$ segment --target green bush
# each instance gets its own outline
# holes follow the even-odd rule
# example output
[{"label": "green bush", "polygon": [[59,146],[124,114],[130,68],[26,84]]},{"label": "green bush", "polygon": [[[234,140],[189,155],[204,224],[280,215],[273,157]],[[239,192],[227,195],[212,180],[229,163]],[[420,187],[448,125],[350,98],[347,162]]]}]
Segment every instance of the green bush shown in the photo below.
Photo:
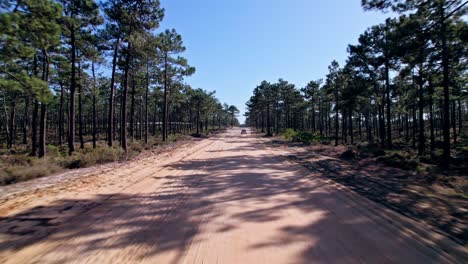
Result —
[{"label": "green bush", "polygon": [[287,140],[293,140],[297,134],[297,132],[293,129],[290,128],[286,129],[286,130],[282,132],[282,136]]},{"label": "green bush", "polygon": [[384,156],[387,154],[386,153],[378,144],[374,143],[360,143],[357,145],[357,149],[361,157],[370,157],[368,156],[379,157]]},{"label": "green bush", "polygon": [[46,150],[47,156],[51,156],[56,157],[60,156],[60,148],[56,146],[52,145],[48,144],[50,145],[46,145]]},{"label": "green bush", "polygon": [[395,153],[383,156],[377,158],[377,162],[378,161],[390,166],[400,168],[406,170],[413,170],[417,168],[418,167],[418,163],[416,160],[412,159],[407,155],[400,153],[397,152]]},{"label": "green bush", "polygon": [[310,144],[314,142],[320,142],[324,140],[323,136],[310,132],[304,131],[301,131],[297,132],[293,139],[293,141],[297,142],[301,142],[305,144]]}]

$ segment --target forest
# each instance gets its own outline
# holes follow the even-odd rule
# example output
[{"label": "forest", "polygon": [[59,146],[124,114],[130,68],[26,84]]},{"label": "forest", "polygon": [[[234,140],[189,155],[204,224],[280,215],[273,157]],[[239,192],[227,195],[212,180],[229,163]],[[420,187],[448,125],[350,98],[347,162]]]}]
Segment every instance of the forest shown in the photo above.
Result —
[{"label": "forest", "polygon": [[159,25],[165,15],[159,1],[140,1],[124,0],[106,1],[102,5],[93,0],[0,0],[0,108],[0,145],[4,161],[3,168],[9,154],[20,154],[40,158],[48,155],[47,150],[66,156],[71,156],[87,147],[122,149],[126,155],[129,142],[142,142],[146,145],[153,138],[159,138],[166,142],[172,134],[200,134],[209,129],[219,128],[239,124],[235,116],[239,109],[219,101],[215,96],[215,92],[190,87],[183,79],[195,73],[195,67],[191,66],[183,55],[185,48],[182,37],[175,29],[159,30]]},{"label": "forest", "polygon": [[367,11],[392,12],[384,23],[370,27],[358,37],[358,42],[347,47],[348,57],[342,67],[335,59],[328,67],[328,74],[321,79],[311,81],[304,87],[300,88],[282,79],[272,83],[264,81],[255,88],[252,96],[248,102],[247,123],[265,132],[267,136],[284,133],[302,131],[303,141],[319,141],[337,145],[364,142],[378,144],[384,149],[405,150],[443,168],[456,164],[466,166],[468,153],[466,132],[468,105],[467,68],[468,26],[466,22],[467,1],[418,1],[362,0],[362,7]]}]

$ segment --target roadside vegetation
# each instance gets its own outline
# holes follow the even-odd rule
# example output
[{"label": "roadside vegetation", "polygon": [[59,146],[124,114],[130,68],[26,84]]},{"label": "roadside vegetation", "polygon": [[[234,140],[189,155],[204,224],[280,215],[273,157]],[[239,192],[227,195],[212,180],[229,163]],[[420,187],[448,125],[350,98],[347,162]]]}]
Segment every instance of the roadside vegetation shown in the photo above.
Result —
[{"label": "roadside vegetation", "polygon": [[[352,144],[339,144],[336,150],[340,152],[339,157],[346,159],[351,159],[355,160],[373,158],[378,162],[386,165],[406,170],[413,171],[427,175],[431,174],[431,172],[465,174],[468,169],[468,141],[465,135],[461,135],[461,141],[457,147],[456,152],[458,153],[457,158],[453,158],[452,164],[449,171],[439,166],[442,158],[442,152],[440,151],[432,155],[428,154],[424,155],[419,155],[413,148],[406,146],[395,147],[391,149],[386,148],[374,142],[361,141],[357,141]],[[331,143],[334,139],[321,136],[320,134],[309,131],[299,131],[289,128],[283,131],[281,135],[284,139],[290,142],[298,142],[307,145],[325,145],[331,148],[335,146]],[[346,150],[341,150],[344,146]]]},{"label": "roadside vegetation", "polygon": [[0,179],[0,184],[6,184],[50,174],[64,169],[84,167],[107,162],[131,158],[142,150],[177,138],[181,135],[203,135],[210,129],[220,129],[238,124],[236,117],[239,110],[234,106],[219,102],[213,91],[190,87],[183,79],[195,73],[195,69],[183,56],[185,49],[181,35],[174,29],[159,29],[165,11],[158,0],[146,1],[112,0],[100,4],[96,1],[66,0],[1,0],[0,5]]},{"label": "roadside vegetation", "polygon": [[398,16],[387,19],[384,23],[370,27],[358,37],[357,44],[347,46],[348,57],[342,68],[334,59],[328,68],[329,72],[323,79],[310,81],[305,87],[297,87],[282,78],[273,83],[263,81],[257,86],[247,104],[246,123],[261,130],[268,136],[283,134],[288,139],[309,144],[315,143],[330,144],[334,146],[364,144],[379,148],[379,162],[415,170],[422,163],[436,165],[447,171],[454,169],[467,171],[467,147],[468,89],[467,61],[468,25],[465,19],[467,8],[467,1],[397,1],[363,0],[362,5],[365,10],[393,11]]}]

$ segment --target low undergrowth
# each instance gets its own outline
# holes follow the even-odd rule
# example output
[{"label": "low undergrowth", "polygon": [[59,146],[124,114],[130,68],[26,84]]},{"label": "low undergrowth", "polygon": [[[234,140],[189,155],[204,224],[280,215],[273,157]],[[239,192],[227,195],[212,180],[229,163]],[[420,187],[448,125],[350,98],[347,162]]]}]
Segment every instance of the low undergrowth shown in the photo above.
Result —
[{"label": "low undergrowth", "polygon": [[283,137],[287,140],[289,140],[293,142],[298,142],[303,143],[309,145],[315,143],[320,143],[325,144],[329,143],[324,136],[320,135],[320,134],[307,131],[297,131],[293,129],[287,128],[289,129],[284,130],[282,134]]},{"label": "low undergrowth", "polygon": [[[17,146],[14,150],[0,149],[0,185],[6,185],[28,180],[49,175],[71,169],[83,168],[101,164],[126,160],[134,158],[144,151],[164,144],[160,138],[156,137],[150,137],[147,145],[143,141],[131,140],[128,144],[128,151],[126,155],[124,150],[118,146],[108,147],[105,142],[98,142],[96,149],[87,143],[83,149],[77,148],[76,152],[71,156],[68,155],[67,148],[48,145],[46,151],[47,155],[43,158],[33,157],[29,155],[29,150],[22,146]],[[170,134],[168,139],[168,143],[186,140],[187,136],[179,134],[174,135]]]},{"label": "low undergrowth", "polygon": [[[336,153],[335,157],[350,160],[358,160],[370,158],[381,164],[417,173],[428,177],[428,181],[432,179],[434,174],[447,173],[439,166],[442,162],[442,149],[437,149],[431,153],[428,150],[426,155],[418,155],[416,151],[406,143],[395,140],[393,149],[388,149],[381,147],[378,143],[370,142],[359,142],[354,144],[342,145],[336,147],[330,146],[330,139],[313,132],[307,131],[298,131],[291,129],[286,129],[281,134],[284,139],[290,142],[299,142],[308,145],[319,145],[325,148],[336,148],[327,152]],[[456,147],[452,149],[452,156],[450,172],[446,172],[452,174],[465,175],[468,170],[468,141],[462,134],[462,139]]]}]

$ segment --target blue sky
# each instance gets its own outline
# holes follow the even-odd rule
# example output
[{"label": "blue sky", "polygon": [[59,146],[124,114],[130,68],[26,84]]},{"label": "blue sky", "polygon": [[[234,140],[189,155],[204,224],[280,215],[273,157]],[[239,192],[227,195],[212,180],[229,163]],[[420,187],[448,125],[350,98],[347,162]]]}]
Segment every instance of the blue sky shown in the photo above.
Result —
[{"label": "blue sky", "polygon": [[194,88],[202,88],[208,90],[216,90],[217,97],[223,102],[235,105],[241,110],[240,121],[244,120],[245,103],[250,97],[253,89],[263,80],[272,82],[282,78],[301,87],[311,80],[322,78],[327,74],[327,66],[335,58],[341,65],[347,57],[346,48],[349,43],[356,43],[359,35],[368,27],[383,22],[387,15],[376,12],[364,12],[360,5],[361,0],[160,0],[166,11],[164,20],[161,25],[161,29],[174,28],[182,35],[187,50],[184,55],[192,66],[196,66],[197,72],[185,81]]}]

